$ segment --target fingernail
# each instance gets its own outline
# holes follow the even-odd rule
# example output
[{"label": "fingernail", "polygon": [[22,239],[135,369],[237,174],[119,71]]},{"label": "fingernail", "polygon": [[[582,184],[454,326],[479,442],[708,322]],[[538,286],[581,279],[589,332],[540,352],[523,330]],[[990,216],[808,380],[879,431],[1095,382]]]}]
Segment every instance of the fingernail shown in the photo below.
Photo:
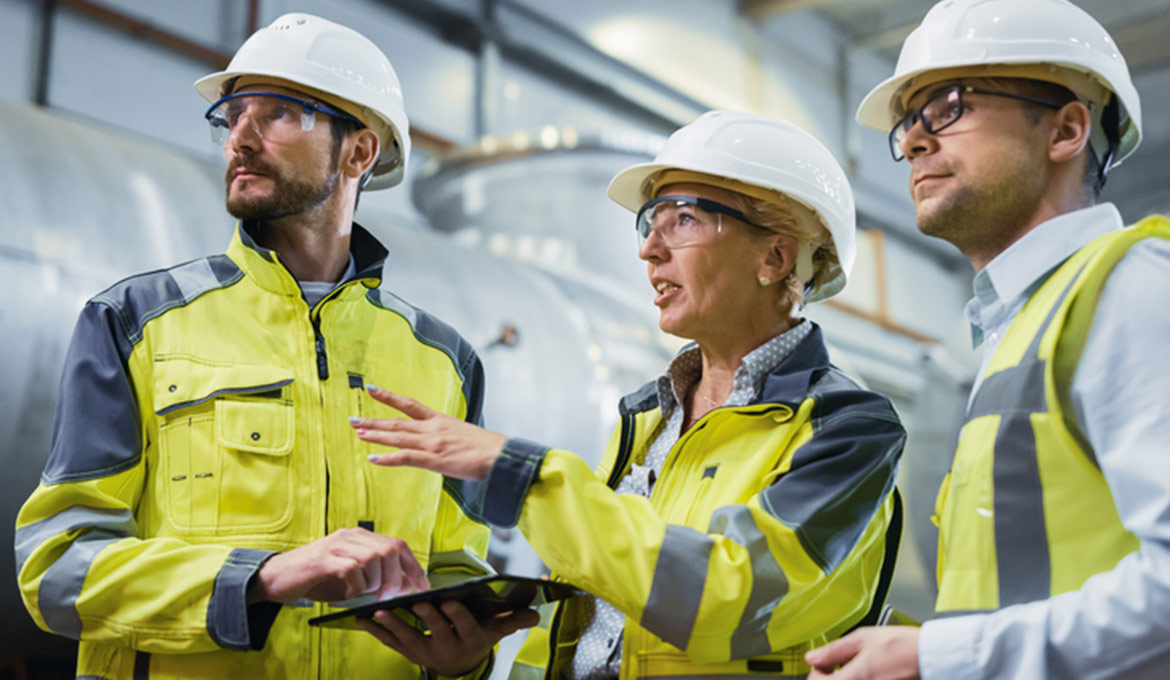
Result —
[{"label": "fingernail", "polygon": [[381,388],[375,385],[371,384],[367,384],[366,389],[371,392],[379,391],[382,389]]},{"label": "fingernail", "polygon": [[348,416],[348,421],[352,424],[356,424],[361,422],[362,418],[355,416],[350,416],[349,418]]},{"label": "fingernail", "polygon": [[360,436],[364,436],[366,433],[366,429],[364,428],[356,428],[355,430],[356,434]]},{"label": "fingernail", "polygon": [[371,462],[376,462],[380,459],[380,455],[376,454],[370,454],[367,459]]},{"label": "fingernail", "polygon": [[805,661],[811,665],[816,665],[816,663],[820,658],[822,654],[819,650],[809,650],[805,655]]}]

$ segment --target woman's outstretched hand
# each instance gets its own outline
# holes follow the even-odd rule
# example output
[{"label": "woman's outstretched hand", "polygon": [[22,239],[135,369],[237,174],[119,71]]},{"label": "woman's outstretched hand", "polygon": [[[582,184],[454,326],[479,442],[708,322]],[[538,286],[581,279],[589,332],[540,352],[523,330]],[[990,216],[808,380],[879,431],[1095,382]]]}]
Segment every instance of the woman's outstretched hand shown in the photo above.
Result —
[{"label": "woman's outstretched hand", "polygon": [[427,469],[450,477],[472,480],[482,480],[498,457],[507,437],[484,429],[459,419],[433,410],[414,399],[369,385],[366,389],[374,399],[403,413],[405,418],[376,419],[370,418],[351,418],[350,423],[361,440],[399,449],[391,453],[370,455],[370,462],[385,466],[409,466]]}]

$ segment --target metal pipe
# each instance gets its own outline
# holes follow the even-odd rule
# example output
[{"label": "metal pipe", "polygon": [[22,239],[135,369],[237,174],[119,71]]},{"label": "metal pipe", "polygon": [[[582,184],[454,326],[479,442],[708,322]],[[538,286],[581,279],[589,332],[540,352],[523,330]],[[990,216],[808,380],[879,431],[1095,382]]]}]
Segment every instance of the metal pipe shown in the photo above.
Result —
[{"label": "metal pipe", "polygon": [[51,65],[53,26],[56,8],[56,0],[41,0],[40,30],[33,101],[38,107],[48,107],[48,94]]},{"label": "metal pipe", "polygon": [[249,0],[248,10],[247,31],[247,35],[250,36],[258,30],[259,14],[259,0]]},{"label": "metal pipe", "polygon": [[89,0],[53,0],[60,6],[99,23],[115,28],[135,37],[166,48],[210,65],[217,69],[225,69],[231,59],[230,55],[197,43],[177,34],[156,27],[151,24]]},{"label": "metal pipe", "polygon": [[[474,126],[476,137],[482,137],[492,133],[495,129],[497,121],[497,97],[499,90],[500,50],[494,39],[494,32],[489,30],[484,32],[479,44],[476,68]],[[496,0],[481,0],[481,19],[484,26],[495,26]]]}]

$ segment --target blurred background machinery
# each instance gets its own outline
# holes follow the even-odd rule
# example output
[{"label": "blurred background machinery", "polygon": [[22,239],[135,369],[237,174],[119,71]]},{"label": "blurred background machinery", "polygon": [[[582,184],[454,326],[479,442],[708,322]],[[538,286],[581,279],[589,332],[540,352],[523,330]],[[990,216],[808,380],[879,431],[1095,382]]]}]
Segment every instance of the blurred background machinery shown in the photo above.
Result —
[{"label": "blurred background machinery", "polygon": [[[918,235],[906,190],[907,166],[890,163],[884,138],[851,122],[860,95],[891,72],[900,43],[933,3],[928,0],[370,0],[0,0],[0,316],[0,456],[6,487],[0,498],[3,544],[11,545],[15,513],[36,482],[47,455],[61,361],[77,312],[88,297],[126,275],[224,250],[234,225],[223,209],[222,162],[206,137],[202,100],[190,86],[197,77],[222,67],[247,35],[286,11],[309,11],[359,28],[387,52],[403,82],[416,152],[404,187],[365,195],[357,218],[391,249],[384,285],[460,329],[482,355],[488,376],[487,420],[494,429],[571,449],[595,463],[615,421],[617,398],[659,374],[681,342],[658,331],[652,293],[636,254],[631,216],[604,197],[605,186],[617,170],[650,157],[669,133],[709,108],[730,108],[780,116],[808,128],[832,150],[850,174],[859,209],[859,257],[848,290],[807,313],[825,329],[837,365],[893,399],[910,433],[899,480],[906,497],[906,528],[891,600],[918,619],[929,615],[934,597],[933,495],[948,465],[976,362],[961,309],[970,292],[970,266],[952,247]],[[1108,26],[1130,63],[1147,112],[1163,111],[1170,103],[1170,10],[1166,0],[1074,0]],[[36,630],[19,601],[11,559],[0,559],[0,679],[72,677],[74,644]],[[1143,148],[1112,175],[1105,193],[1129,220],[1170,207],[1164,158],[1170,151],[1170,118],[1149,114]],[[496,534],[491,559],[511,573],[537,574],[543,568],[517,532]],[[503,642],[502,663],[520,639]]]}]

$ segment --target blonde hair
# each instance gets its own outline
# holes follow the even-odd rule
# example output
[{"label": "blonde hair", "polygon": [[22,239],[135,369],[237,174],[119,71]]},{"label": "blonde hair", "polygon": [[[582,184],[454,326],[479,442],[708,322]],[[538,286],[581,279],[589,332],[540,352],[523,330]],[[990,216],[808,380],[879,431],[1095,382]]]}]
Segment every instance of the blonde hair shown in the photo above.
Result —
[{"label": "blonde hair", "polygon": [[836,248],[830,233],[820,220],[801,219],[791,199],[778,193],[766,200],[736,192],[731,197],[729,206],[743,213],[752,224],[776,233],[796,239],[801,248],[810,248],[813,267],[813,278],[808,282],[801,281],[797,275],[795,265],[782,283],[784,294],[780,298],[781,311],[789,313],[804,306],[804,295],[806,284],[816,288],[834,277],[838,260]]}]

